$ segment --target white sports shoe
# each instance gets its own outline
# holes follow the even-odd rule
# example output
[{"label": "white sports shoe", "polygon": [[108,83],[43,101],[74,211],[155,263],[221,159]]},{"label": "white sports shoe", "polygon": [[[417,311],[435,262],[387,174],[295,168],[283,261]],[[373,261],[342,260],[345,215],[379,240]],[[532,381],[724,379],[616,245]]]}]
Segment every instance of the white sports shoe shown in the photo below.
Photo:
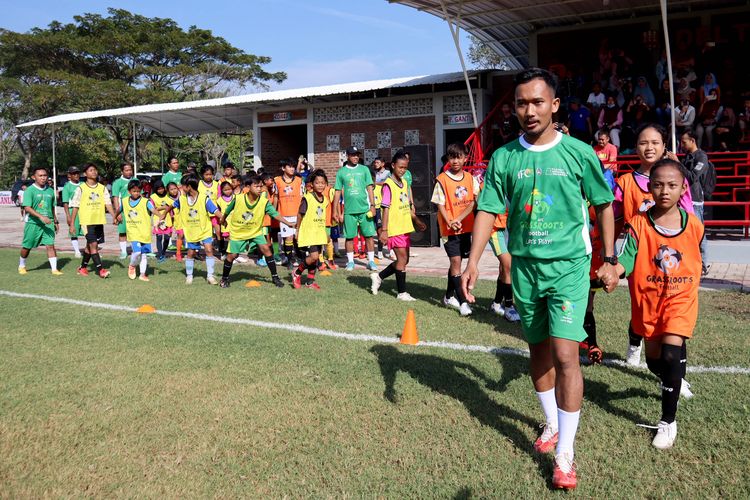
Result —
[{"label": "white sports shoe", "polygon": [[216,285],[218,284],[218,280],[213,275],[209,275],[208,277],[207,275],[207,280],[208,284],[212,285]]},{"label": "white sports shoe", "polygon": [[82,256],[83,255],[79,252],[75,252],[74,256],[77,258],[81,258]]},{"label": "white sports shoe", "polygon": [[456,298],[455,296],[448,298],[443,297],[443,304],[447,307],[448,307],[456,309],[460,309],[461,305]]},{"label": "white sports shoe", "polygon": [[676,421],[669,423],[660,420],[657,425],[657,432],[652,442],[653,446],[659,449],[668,449],[672,447],[676,438],[677,432],[677,426]]},{"label": "white sports shoe", "polygon": [[682,379],[682,381],[680,389],[680,397],[685,399],[689,399],[693,397],[694,395],[690,388],[692,384],[688,383],[685,379]]},{"label": "white sports shoe", "polygon": [[499,316],[503,316],[505,313],[505,309],[501,303],[493,302],[492,302],[489,308],[490,311]]},{"label": "white sports shoe", "polygon": [[634,366],[640,366],[640,360],[642,348],[642,344],[637,346],[628,345],[626,356],[626,360],[627,364]]},{"label": "white sports shoe", "polygon": [[249,258],[247,256],[243,255],[239,255],[236,259],[237,262],[241,263],[245,263],[249,262]]},{"label": "white sports shoe", "polygon": [[371,273],[370,278],[371,276],[371,290],[373,294],[373,295],[377,295],[380,287],[382,283],[382,279],[379,277],[379,273]]},{"label": "white sports shoe", "polygon": [[402,292],[404,293],[399,293],[396,298],[399,300],[403,301],[408,302],[416,301],[417,300],[408,293],[406,292]]},{"label": "white sports shoe", "polygon": [[519,314],[513,305],[512,305],[505,309],[505,311],[504,316],[507,321],[512,322],[519,322],[520,320],[520,316]]},{"label": "white sports shoe", "polygon": [[186,282],[185,280],[186,285],[191,285],[193,282],[193,276],[191,275],[186,277]]},{"label": "white sports shoe", "polygon": [[473,311],[467,302],[465,302],[460,305],[459,311],[460,315],[465,317],[471,315]]}]

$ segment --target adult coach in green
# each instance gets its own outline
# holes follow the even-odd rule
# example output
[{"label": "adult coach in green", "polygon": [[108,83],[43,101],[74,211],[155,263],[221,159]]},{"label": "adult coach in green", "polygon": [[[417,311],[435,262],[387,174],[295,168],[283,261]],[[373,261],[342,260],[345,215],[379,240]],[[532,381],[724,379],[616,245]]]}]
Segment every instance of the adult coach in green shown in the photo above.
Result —
[{"label": "adult coach in green", "polygon": [[[596,208],[606,259],[614,263],[614,220],[611,204],[613,196],[603,176],[599,161],[589,145],[557,131],[551,118],[559,106],[553,76],[547,71],[532,67],[516,75],[515,104],[517,117],[524,132],[522,136],[495,151],[488,166],[484,186],[478,201],[478,213],[475,219],[471,254],[462,278],[462,285],[469,301],[474,301],[471,292],[478,275],[477,265],[489,239],[496,214],[508,211],[509,251],[513,259],[511,274],[513,291],[530,351],[530,368],[532,380],[546,418],[545,430],[533,446],[537,452],[550,452],[556,447],[552,483],[555,488],[575,488],[577,480],[574,462],[574,444],[583,393],[583,382],[579,361],[579,342],[586,338],[583,325],[589,290],[589,273],[592,247],[590,239],[587,200]],[[610,271],[611,263],[605,263],[601,272]]]},{"label": "adult coach in green", "polygon": [[179,160],[175,157],[171,157],[168,162],[168,166],[169,170],[162,176],[162,182],[166,188],[170,182],[174,182],[179,188],[181,181],[183,175],[179,167]]},{"label": "adult coach in green", "polygon": [[[112,191],[111,195],[114,212],[119,214],[123,198],[129,197],[129,193],[127,188],[129,183],[133,177],[134,171],[133,164],[126,162],[121,165],[121,176],[112,183]],[[118,231],[120,251],[120,259],[127,259],[127,241],[125,221],[124,218],[117,226]]]},{"label": "adult coach in green", "polygon": [[[353,239],[357,236],[358,228],[365,240],[368,259],[368,269],[373,271],[377,270],[374,260],[374,254],[373,237],[376,233],[374,217],[374,183],[369,169],[366,165],[359,164],[360,152],[356,147],[350,147],[346,150],[347,161],[337,172],[334,188],[335,192],[333,204],[335,220],[339,223],[343,222],[347,260],[346,271],[352,271],[354,267]],[[344,199],[344,212],[342,215],[340,203],[342,192]]]},{"label": "adult coach in green", "polygon": [[45,167],[34,167],[32,177],[36,181],[27,188],[22,205],[24,212],[28,217],[25,225],[21,247],[18,271],[21,275],[27,275],[26,260],[31,250],[42,245],[46,247],[48,258],[53,276],[62,274],[57,268],[57,258],[55,246],[55,236],[59,226],[55,212],[56,202],[55,192],[52,187],[48,185],[48,173]]}]

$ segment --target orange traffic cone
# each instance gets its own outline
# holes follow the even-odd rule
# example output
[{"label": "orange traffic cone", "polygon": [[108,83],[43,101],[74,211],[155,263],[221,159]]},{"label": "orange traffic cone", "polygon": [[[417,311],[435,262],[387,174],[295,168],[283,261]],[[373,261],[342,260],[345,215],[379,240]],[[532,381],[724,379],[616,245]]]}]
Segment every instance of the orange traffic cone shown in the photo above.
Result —
[{"label": "orange traffic cone", "polygon": [[156,308],[149,304],[145,304],[141,306],[135,310],[139,313],[147,314],[151,314],[156,312]]},{"label": "orange traffic cone", "polygon": [[401,336],[400,341],[402,344],[415,345],[419,342],[414,311],[412,309],[408,309],[407,315],[404,327]]},{"label": "orange traffic cone", "polygon": [[262,286],[261,283],[256,280],[249,280],[245,285],[245,287],[251,288],[256,287],[260,287]]},{"label": "orange traffic cone", "polygon": [[319,274],[321,276],[332,276],[332,274],[331,272],[327,270],[322,270],[324,271],[320,271]]}]

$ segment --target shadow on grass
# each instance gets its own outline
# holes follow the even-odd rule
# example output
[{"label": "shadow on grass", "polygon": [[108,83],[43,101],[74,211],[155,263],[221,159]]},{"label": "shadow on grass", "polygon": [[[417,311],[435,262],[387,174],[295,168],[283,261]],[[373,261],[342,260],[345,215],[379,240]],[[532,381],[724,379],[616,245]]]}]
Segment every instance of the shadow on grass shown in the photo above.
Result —
[{"label": "shadow on grass", "polygon": [[[516,448],[528,454],[538,466],[540,476],[548,480],[548,487],[552,469],[551,457],[535,454],[532,447],[533,443],[521,429],[523,427],[536,428],[539,422],[507,406],[498,403],[490,397],[480,383],[492,389],[507,386],[507,382],[517,377],[523,364],[523,360],[509,361],[507,365],[512,374],[502,379],[500,383],[489,380],[485,374],[472,365],[431,355],[401,352],[396,347],[387,345],[377,345],[369,349],[377,358],[385,386],[384,398],[394,404],[398,401],[395,386],[396,378],[399,372],[403,372],[434,392],[451,397],[462,403],[469,413],[483,424],[492,428],[512,442]],[[460,490],[456,498],[465,498],[460,495]]]}]

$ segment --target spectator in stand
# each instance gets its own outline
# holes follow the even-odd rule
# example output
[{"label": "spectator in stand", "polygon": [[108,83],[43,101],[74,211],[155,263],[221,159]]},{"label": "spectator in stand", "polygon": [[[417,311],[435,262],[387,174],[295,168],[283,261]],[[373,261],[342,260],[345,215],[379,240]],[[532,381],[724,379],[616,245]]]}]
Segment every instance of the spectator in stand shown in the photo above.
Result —
[{"label": "spectator in stand", "polygon": [[656,118],[658,123],[665,127],[669,127],[671,120],[671,110],[670,89],[669,80],[665,79],[661,81],[661,86],[657,95],[657,103],[655,108]]},{"label": "spectator in stand", "polygon": [[634,95],[627,107],[626,112],[626,120],[628,124],[633,130],[637,130],[642,125],[649,122],[650,107],[644,100],[643,95]]},{"label": "spectator in stand", "polygon": [[581,106],[579,98],[573,98],[570,103],[569,118],[568,116],[567,128],[569,129],[570,135],[584,142],[589,143],[591,142],[592,134],[591,113],[586,106]]},{"label": "spectator in stand", "polygon": [[655,75],[657,81],[662,81],[668,78],[668,66],[666,53],[666,49],[662,49],[659,60],[657,62],[655,68]]},{"label": "spectator in stand", "polygon": [[578,94],[579,87],[572,70],[567,69],[565,73],[565,77],[561,80],[558,86],[558,94],[561,100],[561,104],[566,108],[569,106],[570,100]]},{"label": "spectator in stand", "polygon": [[599,110],[604,106],[606,102],[606,98],[605,94],[601,91],[601,86],[598,82],[593,84],[592,91],[589,95],[586,103],[591,110],[591,113],[598,117]]},{"label": "spectator in stand", "polygon": [[623,122],[623,116],[621,108],[616,103],[614,95],[607,96],[607,100],[606,106],[602,108],[599,114],[598,121],[599,134],[601,134],[602,130],[607,130],[612,143],[618,150],[620,147],[620,140],[619,135]]},{"label": "spectator in stand", "polygon": [[501,141],[499,146],[506,144],[518,138],[520,127],[517,117],[511,112],[511,107],[509,103],[504,103],[501,107],[501,114],[499,120],[499,133]]},{"label": "spectator in stand", "polygon": [[606,180],[611,189],[614,189],[615,183],[614,177],[616,176],[617,170],[617,149],[614,145],[610,143],[610,135],[608,130],[605,128],[599,131],[597,144],[593,148],[602,165],[603,172]]},{"label": "spectator in stand", "polygon": [[[682,163],[687,171],[688,175],[687,181],[688,181],[692,198],[692,203],[695,214],[703,224],[704,220],[704,201],[705,199],[704,188],[707,182],[709,173],[709,160],[707,154],[702,150],[698,146],[696,133],[689,129],[681,135],[680,139],[682,150],[686,153]],[[706,275],[710,266],[707,262],[705,237],[701,242],[700,247],[700,253],[703,264],[702,269],[702,275]]]},{"label": "spectator in stand", "polygon": [[695,97],[695,90],[690,84],[689,80],[686,78],[680,78],[677,86],[676,93],[677,97],[681,100],[687,100],[693,104]]},{"label": "spectator in stand", "polygon": [[713,73],[707,73],[704,78],[704,83],[699,89],[699,104],[702,105],[710,94],[712,90],[715,90],[716,96],[720,101],[720,88]]},{"label": "spectator in stand", "polygon": [[697,140],[697,144],[699,148],[703,146],[703,140],[705,136],[707,146],[706,151],[713,151],[714,139],[714,131],[721,108],[717,93],[717,89],[711,89],[705,100],[700,107],[697,118],[697,123],[695,129]]},{"label": "spectator in stand", "polygon": [[636,86],[634,90],[634,96],[641,96],[643,100],[648,107],[653,109],[655,105],[655,97],[653,92],[648,84],[647,80],[645,76],[640,76],[637,81]]},{"label": "spectator in stand", "polygon": [[745,97],[744,101],[744,105],[740,113],[738,122],[740,135],[740,142],[747,142],[750,138],[748,137],[747,128],[748,122],[750,122],[750,98]]},{"label": "spectator in stand", "polygon": [[678,135],[680,136],[689,130],[693,130],[693,126],[696,118],[696,110],[690,103],[690,101],[686,99],[682,99],[676,114],[676,130]]},{"label": "spectator in stand", "polygon": [[729,105],[725,105],[721,111],[717,123],[715,130],[716,141],[719,143],[719,151],[729,151],[736,148],[737,140],[737,118],[733,108]]}]

